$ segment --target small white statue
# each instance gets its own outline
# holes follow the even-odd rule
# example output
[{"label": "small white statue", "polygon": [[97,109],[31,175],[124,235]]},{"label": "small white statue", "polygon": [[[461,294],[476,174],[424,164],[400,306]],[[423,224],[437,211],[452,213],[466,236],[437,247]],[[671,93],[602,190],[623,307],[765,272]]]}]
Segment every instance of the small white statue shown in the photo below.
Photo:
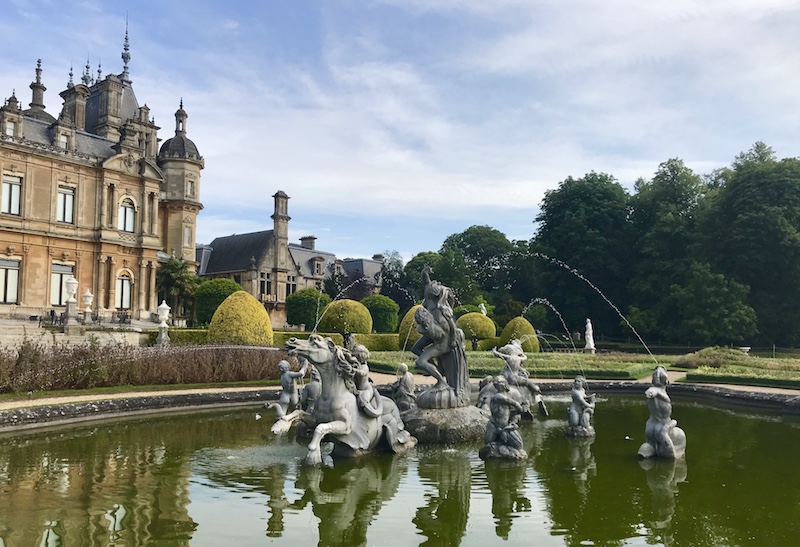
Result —
[{"label": "small white statue", "polygon": [[487,314],[487,310],[484,303],[482,302],[478,305],[480,311],[485,317]]},{"label": "small white statue", "polygon": [[595,345],[593,335],[593,330],[591,321],[588,317],[586,320],[585,335],[585,342],[584,353],[595,353]]}]

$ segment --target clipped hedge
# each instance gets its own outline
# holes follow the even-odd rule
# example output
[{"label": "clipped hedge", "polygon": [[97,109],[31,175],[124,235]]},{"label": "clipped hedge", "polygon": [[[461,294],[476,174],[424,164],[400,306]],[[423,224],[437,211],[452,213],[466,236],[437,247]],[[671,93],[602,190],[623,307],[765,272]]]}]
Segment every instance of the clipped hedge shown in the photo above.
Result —
[{"label": "clipped hedge", "polygon": [[517,316],[508,321],[501,334],[498,346],[507,345],[510,341],[515,339],[523,341],[522,345],[524,352],[537,353],[540,351],[539,341],[534,328],[528,320],[521,316]]},{"label": "clipped hedge", "polygon": [[[172,329],[168,331],[170,339],[170,344],[175,346],[192,345],[202,345],[207,343],[207,329]],[[158,330],[150,330],[148,333],[148,346],[155,346],[158,335]]]},{"label": "clipped hedge", "polygon": [[358,334],[354,335],[356,342],[365,346],[370,352],[389,351],[400,351],[398,335],[396,334],[387,334]]},{"label": "clipped hedge", "polygon": [[205,325],[209,323],[213,317],[214,313],[225,299],[232,294],[243,289],[240,285],[231,279],[223,278],[216,278],[203,281],[195,291],[195,313],[198,324]]},{"label": "clipped hedge", "polygon": [[262,304],[246,291],[237,291],[226,298],[214,314],[208,329],[208,342],[213,343],[225,343],[241,345],[271,346],[273,342],[273,333],[269,316]]},{"label": "clipped hedge", "polygon": [[466,340],[481,340],[489,338],[494,338],[496,335],[496,327],[493,320],[480,312],[470,312],[463,315],[456,320],[456,325],[464,331]]},{"label": "clipped hedge", "polygon": [[392,333],[396,331],[398,326],[400,306],[393,299],[381,294],[375,294],[362,299],[361,302],[368,310],[372,317],[374,330],[379,333]]},{"label": "clipped hedge", "polygon": [[323,311],[319,323],[318,331],[331,332],[337,332],[342,333],[346,332],[354,334],[359,333],[363,333],[368,334],[372,332],[372,318],[369,311],[364,305],[357,301],[348,299],[332,301]]},{"label": "clipped hedge", "polygon": [[286,297],[286,314],[288,323],[294,325],[305,325],[307,330],[315,329],[318,316],[331,301],[330,296],[314,288],[306,288],[297,291]]},{"label": "clipped hedge", "polygon": [[404,349],[409,350],[417,340],[421,339],[421,334],[416,331],[417,324],[415,320],[415,314],[417,309],[421,307],[421,303],[414,306],[406,313],[401,322],[398,331],[398,343],[401,350]]}]

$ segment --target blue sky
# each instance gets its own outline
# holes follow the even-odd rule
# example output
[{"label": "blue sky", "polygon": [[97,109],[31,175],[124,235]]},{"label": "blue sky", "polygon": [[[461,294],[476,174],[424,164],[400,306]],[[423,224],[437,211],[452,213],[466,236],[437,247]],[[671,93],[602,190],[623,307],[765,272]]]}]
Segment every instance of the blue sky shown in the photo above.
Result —
[{"label": "blue sky", "polygon": [[279,189],[289,194],[290,238],[317,235],[317,247],[344,257],[365,257],[392,249],[408,258],[421,251],[438,250],[445,237],[477,224],[495,227],[512,239],[530,239],[543,193],[569,176],[580,177],[592,170],[610,173],[629,189],[638,177],[650,177],[661,162],[677,156],[700,174],[725,165],[759,139],[772,146],[780,158],[800,154],[799,124],[800,54],[796,39],[800,21],[800,2],[775,0],[617,1],[449,0],[237,0],[107,1],[1,0],[0,41],[3,63],[0,92],[6,98],[14,91],[25,106],[37,58],[42,58],[47,110],[57,116],[71,64],[78,79],[88,58],[93,72],[122,72],[121,51],[127,13],[131,48],[130,74],[139,102],[148,104],[165,140],[174,132],[174,113],[182,97],[189,116],[187,131],[205,158],[200,197],[205,206],[198,220],[198,241],[207,243],[216,237],[271,228],[272,196]]}]

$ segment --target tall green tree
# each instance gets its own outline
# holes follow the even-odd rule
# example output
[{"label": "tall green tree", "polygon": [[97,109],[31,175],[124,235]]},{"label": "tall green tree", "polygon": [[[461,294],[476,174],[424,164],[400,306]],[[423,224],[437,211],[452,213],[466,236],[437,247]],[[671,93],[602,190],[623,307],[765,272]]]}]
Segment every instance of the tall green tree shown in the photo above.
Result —
[{"label": "tall green tree", "polygon": [[396,331],[398,326],[400,306],[393,300],[387,296],[380,294],[375,294],[365,298],[361,302],[369,311],[373,321],[373,331],[380,333],[391,333]]},{"label": "tall green tree", "polygon": [[475,225],[462,232],[448,236],[443,243],[442,250],[460,250],[471,267],[475,274],[476,280],[481,289],[488,292],[496,291],[503,287],[503,272],[508,256],[512,249],[512,244],[502,232],[488,226],[481,226]]},{"label": "tall green tree", "polygon": [[417,301],[421,301],[423,297],[422,290],[421,273],[425,266],[430,266],[433,272],[438,272],[441,256],[438,252],[424,251],[413,256],[404,267],[404,271],[407,282],[413,293]]},{"label": "tall green tree", "polygon": [[199,281],[196,275],[189,270],[187,263],[176,258],[170,258],[167,262],[160,264],[156,274],[156,285],[160,297],[169,302],[173,316],[178,317],[186,317],[187,312],[192,309],[194,293]]},{"label": "tall green tree", "polygon": [[[626,281],[630,274],[630,235],[628,221],[628,194],[612,175],[592,172],[579,179],[570,177],[560,183],[558,188],[546,192],[537,221],[538,225],[533,244],[534,255],[541,252],[552,260],[542,258],[540,281],[542,294],[538,296],[548,299],[560,312],[571,329],[583,325],[587,316],[592,319],[598,334],[620,334],[619,316],[583,278],[594,286],[620,310],[627,307]],[[549,316],[547,328],[562,330],[555,317]]]},{"label": "tall green tree", "polygon": [[413,290],[406,274],[402,257],[397,251],[385,251],[381,271],[381,282],[380,294],[390,298],[400,306],[400,314],[402,315],[414,305],[416,300],[413,294]]},{"label": "tall green tree", "polygon": [[287,323],[294,325],[305,325],[307,331],[315,328],[324,308],[331,302],[330,296],[323,292],[314,288],[307,288],[298,290],[286,297],[286,307]]}]

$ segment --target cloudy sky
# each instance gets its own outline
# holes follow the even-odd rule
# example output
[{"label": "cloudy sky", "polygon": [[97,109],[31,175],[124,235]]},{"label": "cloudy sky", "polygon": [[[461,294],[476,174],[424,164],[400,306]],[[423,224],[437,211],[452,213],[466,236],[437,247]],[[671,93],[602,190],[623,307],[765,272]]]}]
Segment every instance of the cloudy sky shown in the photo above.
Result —
[{"label": "cloudy sky", "polygon": [[130,73],[139,103],[149,105],[165,140],[174,133],[174,113],[182,97],[189,116],[187,132],[205,158],[200,197],[205,206],[198,220],[198,241],[208,243],[216,237],[271,228],[272,194],[281,189],[290,196],[290,238],[317,235],[317,247],[344,257],[366,257],[392,249],[408,258],[421,251],[438,250],[445,237],[477,224],[495,227],[512,239],[530,239],[543,193],[569,176],[580,177],[592,170],[610,173],[629,189],[637,177],[650,177],[662,161],[678,156],[701,175],[726,164],[759,139],[772,147],[780,158],[800,155],[800,46],[800,2],[779,0],[710,0],[655,2],[636,0],[270,0],[191,0],[110,2],[106,0],[0,0],[3,16],[0,20],[0,95],[9,97],[13,89],[26,106],[37,57],[42,59],[47,111],[57,116],[71,64],[78,79],[88,58],[92,72],[119,73],[127,14],[131,49]]}]

